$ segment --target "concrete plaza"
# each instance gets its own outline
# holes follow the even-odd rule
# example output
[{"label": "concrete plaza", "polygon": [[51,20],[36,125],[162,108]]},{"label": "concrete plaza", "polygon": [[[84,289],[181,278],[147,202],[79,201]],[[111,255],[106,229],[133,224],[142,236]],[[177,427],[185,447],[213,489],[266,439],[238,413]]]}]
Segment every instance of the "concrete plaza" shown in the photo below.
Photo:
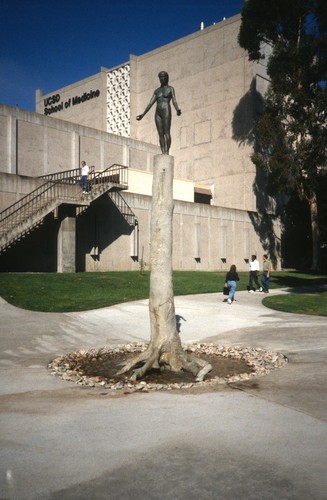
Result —
[{"label": "concrete plaza", "polygon": [[[184,393],[175,391],[109,395],[106,390],[78,386],[47,374],[47,364],[58,355],[85,348],[148,340],[150,331],[147,300],[79,313],[37,313],[16,308],[0,299],[1,328],[0,381],[0,430],[0,499],[30,500],[67,499],[81,500],[100,499],[218,499],[227,500],[250,499],[309,499],[322,500],[327,498],[327,405],[326,390],[327,318],[290,314],[269,310],[262,305],[263,294],[240,292],[236,294],[237,302],[231,305],[224,303],[222,293],[175,297],[176,314],[181,315],[181,336],[183,342],[208,342],[264,348],[284,353],[290,361],[286,366],[263,377],[219,387],[212,392]],[[272,290],[272,294],[289,292]]]}]

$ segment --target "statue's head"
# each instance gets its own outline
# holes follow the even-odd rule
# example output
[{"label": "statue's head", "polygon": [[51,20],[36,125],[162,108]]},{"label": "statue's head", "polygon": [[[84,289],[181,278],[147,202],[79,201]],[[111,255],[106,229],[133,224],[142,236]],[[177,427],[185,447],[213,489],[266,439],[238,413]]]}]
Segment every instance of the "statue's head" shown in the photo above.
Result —
[{"label": "statue's head", "polygon": [[167,72],[165,71],[160,71],[158,75],[158,77],[161,83],[168,84],[169,78],[169,76]]}]

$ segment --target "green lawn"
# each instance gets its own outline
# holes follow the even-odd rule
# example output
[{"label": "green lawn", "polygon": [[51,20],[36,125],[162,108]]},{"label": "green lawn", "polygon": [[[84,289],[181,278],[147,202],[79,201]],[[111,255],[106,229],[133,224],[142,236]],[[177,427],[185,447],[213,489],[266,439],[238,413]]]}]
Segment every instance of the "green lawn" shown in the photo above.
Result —
[{"label": "green lawn", "polygon": [[294,293],[286,295],[281,295],[273,297],[264,297],[263,303],[265,306],[275,310],[294,313],[303,314],[314,315],[327,316],[327,292],[318,292],[314,293]]},{"label": "green lawn", "polygon": [[[0,296],[13,305],[23,308],[38,311],[51,312],[63,312],[78,311],[94,309],[124,302],[148,298],[149,294],[149,273],[131,272],[106,272],[102,273],[67,273],[62,274],[52,273],[0,273]],[[225,273],[207,272],[185,272],[179,271],[173,273],[174,295],[183,295],[221,292],[225,278]],[[327,297],[326,293],[303,294],[298,293],[279,297],[264,297],[264,304],[275,309],[291,312],[299,312],[309,314],[327,315]],[[289,272],[275,272],[271,280],[271,288],[292,287],[319,285],[327,283],[327,276]],[[237,291],[246,290],[248,282],[248,272],[241,272]]]}]

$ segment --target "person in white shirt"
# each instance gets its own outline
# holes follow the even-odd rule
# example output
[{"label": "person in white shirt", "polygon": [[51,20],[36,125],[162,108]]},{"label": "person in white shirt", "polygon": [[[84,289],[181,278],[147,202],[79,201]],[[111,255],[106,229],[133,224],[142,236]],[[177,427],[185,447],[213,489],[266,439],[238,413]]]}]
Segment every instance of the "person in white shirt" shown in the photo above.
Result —
[{"label": "person in white shirt", "polygon": [[81,161],[81,177],[80,184],[83,193],[88,193],[89,191],[89,179],[88,181],[89,175],[89,167],[86,163],[85,161]]},{"label": "person in white shirt", "polygon": [[257,259],[256,255],[251,255],[251,260],[249,266],[249,284],[248,291],[251,293],[255,291],[256,289],[254,286],[254,282],[257,287],[260,291],[260,285],[258,279],[258,277],[260,269],[260,265],[258,260]]}]

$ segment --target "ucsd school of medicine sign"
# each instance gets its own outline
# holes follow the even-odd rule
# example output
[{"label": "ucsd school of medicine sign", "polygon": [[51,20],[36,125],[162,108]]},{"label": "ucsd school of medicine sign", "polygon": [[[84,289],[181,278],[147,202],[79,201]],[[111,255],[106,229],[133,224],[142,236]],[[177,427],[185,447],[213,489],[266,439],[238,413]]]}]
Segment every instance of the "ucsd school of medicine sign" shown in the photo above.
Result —
[{"label": "ucsd school of medicine sign", "polygon": [[96,90],[90,90],[89,92],[85,92],[80,96],[76,96],[68,99],[64,101],[61,98],[60,94],[55,94],[51,96],[44,99],[44,115],[50,115],[52,114],[82,103],[98,97],[100,96],[100,90],[98,89]]}]

